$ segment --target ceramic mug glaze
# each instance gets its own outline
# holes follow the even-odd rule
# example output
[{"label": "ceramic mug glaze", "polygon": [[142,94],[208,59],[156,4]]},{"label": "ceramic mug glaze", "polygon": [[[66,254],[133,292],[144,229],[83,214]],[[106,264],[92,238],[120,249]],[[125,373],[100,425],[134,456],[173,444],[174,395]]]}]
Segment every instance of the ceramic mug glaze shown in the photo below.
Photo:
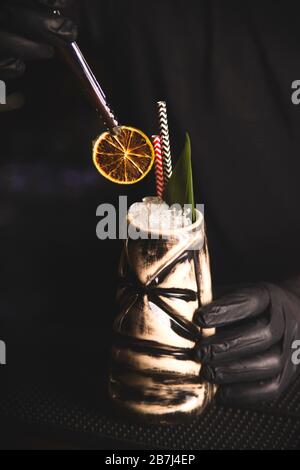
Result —
[{"label": "ceramic mug glaze", "polygon": [[186,227],[167,232],[149,233],[149,237],[136,240],[126,240],[119,267],[120,285],[117,296],[120,310],[114,321],[114,339],[109,389],[112,400],[123,409],[146,419],[154,418],[161,422],[175,420],[201,413],[214,395],[214,386],[200,379],[201,364],[194,360],[193,349],[196,341],[203,335],[213,334],[215,330],[202,330],[193,323],[194,313],[200,306],[210,302],[212,298],[210,267],[203,216],[197,211],[196,222]]}]

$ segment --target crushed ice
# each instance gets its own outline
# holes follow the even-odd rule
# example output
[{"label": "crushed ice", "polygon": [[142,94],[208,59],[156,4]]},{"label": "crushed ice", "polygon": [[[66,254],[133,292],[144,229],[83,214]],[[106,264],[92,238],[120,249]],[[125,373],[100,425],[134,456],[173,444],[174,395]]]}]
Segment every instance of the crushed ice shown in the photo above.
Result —
[{"label": "crushed ice", "polygon": [[147,231],[156,230],[162,231],[167,230],[172,230],[188,226],[188,225],[192,224],[192,208],[187,205],[182,208],[179,204],[169,205],[161,199],[157,197],[148,197],[143,199],[143,202],[134,203],[130,208],[128,212],[128,221],[138,227]]}]

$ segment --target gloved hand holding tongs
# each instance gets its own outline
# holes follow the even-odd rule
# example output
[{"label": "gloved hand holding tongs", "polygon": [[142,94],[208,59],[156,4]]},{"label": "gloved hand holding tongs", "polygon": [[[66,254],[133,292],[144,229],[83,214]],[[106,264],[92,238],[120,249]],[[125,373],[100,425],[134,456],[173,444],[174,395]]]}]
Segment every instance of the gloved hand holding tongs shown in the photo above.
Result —
[{"label": "gloved hand holding tongs", "polygon": [[3,0],[0,10],[0,79],[16,78],[23,74],[26,61],[51,58],[55,52],[55,48],[58,48],[81,82],[85,91],[100,114],[107,128],[114,132],[118,124],[106,101],[104,93],[83,56],[76,42],[77,34],[77,28],[73,21],[62,14],[60,10],[70,6],[74,0]]},{"label": "gloved hand holding tongs", "polygon": [[73,21],[63,15],[58,16],[53,13],[54,8],[64,8],[70,5],[73,0],[2,0],[0,8],[0,79],[16,78],[23,74],[26,62],[41,59],[47,59],[53,57],[55,47],[63,46],[76,40],[77,34],[77,28]]}]

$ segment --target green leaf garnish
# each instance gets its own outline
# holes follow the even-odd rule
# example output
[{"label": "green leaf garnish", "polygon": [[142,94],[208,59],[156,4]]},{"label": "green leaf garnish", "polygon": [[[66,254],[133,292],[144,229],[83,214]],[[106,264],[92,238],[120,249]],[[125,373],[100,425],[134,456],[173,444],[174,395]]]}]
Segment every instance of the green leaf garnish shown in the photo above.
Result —
[{"label": "green leaf garnish", "polygon": [[183,206],[187,204],[192,208],[192,221],[195,222],[195,209],[193,185],[191,154],[191,145],[188,133],[186,133],[185,145],[180,157],[166,186],[164,193],[164,199],[170,206],[174,204],[179,204]]}]

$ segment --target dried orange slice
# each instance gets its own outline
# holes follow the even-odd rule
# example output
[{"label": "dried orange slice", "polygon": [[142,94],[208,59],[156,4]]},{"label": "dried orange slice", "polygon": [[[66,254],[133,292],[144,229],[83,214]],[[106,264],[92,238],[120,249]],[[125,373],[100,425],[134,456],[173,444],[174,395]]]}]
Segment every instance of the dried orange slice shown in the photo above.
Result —
[{"label": "dried orange slice", "polygon": [[151,169],[154,162],[154,148],[149,138],[141,131],[132,127],[121,126],[116,134],[106,132],[101,135],[94,144],[93,155],[93,161],[98,171],[106,178],[113,182],[120,184],[133,184],[143,179]]}]

